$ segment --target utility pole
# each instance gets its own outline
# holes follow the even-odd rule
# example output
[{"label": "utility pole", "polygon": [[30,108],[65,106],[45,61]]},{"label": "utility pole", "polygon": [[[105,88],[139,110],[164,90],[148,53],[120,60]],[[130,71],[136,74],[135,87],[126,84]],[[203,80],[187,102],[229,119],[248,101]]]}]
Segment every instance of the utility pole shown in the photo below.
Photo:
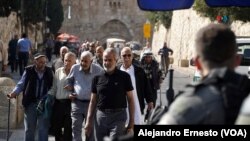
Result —
[{"label": "utility pole", "polygon": [[167,91],[166,90],[166,95],[168,102],[168,106],[170,106],[170,104],[174,101],[174,97],[175,93],[174,95],[173,82],[173,72],[175,71],[171,68],[169,71],[169,87]]},{"label": "utility pole", "polygon": [[71,19],[71,0],[68,0],[68,17],[67,15],[68,19]]}]

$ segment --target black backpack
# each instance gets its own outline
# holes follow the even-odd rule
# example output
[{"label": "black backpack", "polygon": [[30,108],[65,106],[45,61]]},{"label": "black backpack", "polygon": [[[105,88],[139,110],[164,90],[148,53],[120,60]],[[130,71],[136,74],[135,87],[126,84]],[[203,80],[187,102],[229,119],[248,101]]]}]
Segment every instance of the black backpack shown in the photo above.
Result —
[{"label": "black backpack", "polygon": [[225,124],[234,124],[240,110],[241,105],[243,101],[248,95],[250,91],[250,81],[247,76],[238,74],[233,71],[231,71],[227,69],[220,69],[213,71],[209,76],[202,80],[200,84],[196,86],[195,85],[195,90],[197,90],[202,87],[206,86],[211,85],[215,87],[221,92],[225,109]]}]

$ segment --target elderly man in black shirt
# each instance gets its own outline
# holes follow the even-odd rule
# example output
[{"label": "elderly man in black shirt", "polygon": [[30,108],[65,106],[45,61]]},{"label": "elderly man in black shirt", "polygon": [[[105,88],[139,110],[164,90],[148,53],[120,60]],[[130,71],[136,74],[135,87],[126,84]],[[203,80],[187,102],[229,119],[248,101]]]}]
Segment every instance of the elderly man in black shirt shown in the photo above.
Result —
[{"label": "elderly man in black shirt", "polygon": [[[87,136],[90,134],[93,124],[95,109],[97,106],[97,111],[95,116],[95,141],[103,141],[103,137],[108,136],[112,138],[123,135],[127,132],[128,133],[132,132],[134,124],[134,101],[132,92],[133,88],[131,80],[129,74],[120,70],[116,68],[116,63],[117,57],[115,49],[111,48],[107,48],[104,52],[103,57],[103,66],[105,70],[105,74],[100,75],[95,77],[92,82],[92,90],[91,99],[88,111],[87,121],[85,127],[85,132]],[[129,123],[126,130],[125,125],[127,117],[126,109],[127,105],[127,101],[128,99],[129,113]]]}]

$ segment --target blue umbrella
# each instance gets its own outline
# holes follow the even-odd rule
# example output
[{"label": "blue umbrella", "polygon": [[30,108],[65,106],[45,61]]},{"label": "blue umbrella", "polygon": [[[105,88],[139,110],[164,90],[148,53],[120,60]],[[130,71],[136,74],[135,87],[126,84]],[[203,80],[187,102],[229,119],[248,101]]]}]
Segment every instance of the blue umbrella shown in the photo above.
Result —
[{"label": "blue umbrella", "polygon": [[[187,9],[193,6],[194,0],[137,0],[140,9],[150,11],[169,11],[183,9]],[[229,7],[233,6],[238,7],[249,7],[250,5],[250,0],[205,0],[206,4],[211,7]]]}]

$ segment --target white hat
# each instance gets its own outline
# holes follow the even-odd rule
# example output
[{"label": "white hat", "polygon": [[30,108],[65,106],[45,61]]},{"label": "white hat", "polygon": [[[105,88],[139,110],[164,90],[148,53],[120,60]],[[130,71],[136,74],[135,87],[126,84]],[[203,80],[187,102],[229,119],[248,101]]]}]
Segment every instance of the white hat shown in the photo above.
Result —
[{"label": "white hat", "polygon": [[152,56],[153,55],[152,51],[148,50],[145,50],[143,54],[143,56],[150,56],[148,55]]},{"label": "white hat", "polygon": [[34,59],[36,60],[42,57],[46,57],[46,55],[39,53],[38,53],[34,55]]}]

